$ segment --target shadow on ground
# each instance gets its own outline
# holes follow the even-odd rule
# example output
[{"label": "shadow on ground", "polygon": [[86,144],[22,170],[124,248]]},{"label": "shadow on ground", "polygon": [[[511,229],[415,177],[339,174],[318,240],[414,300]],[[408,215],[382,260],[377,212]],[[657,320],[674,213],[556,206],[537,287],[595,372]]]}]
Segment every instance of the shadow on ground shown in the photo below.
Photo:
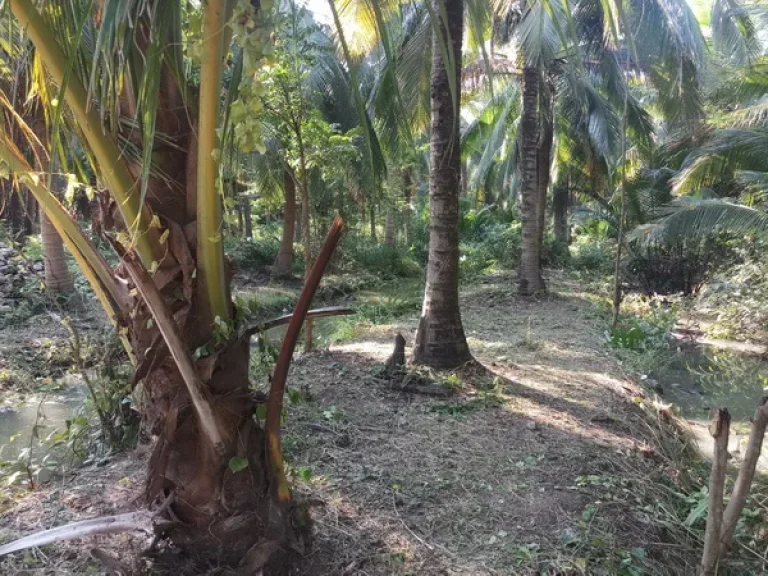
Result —
[{"label": "shadow on ground", "polygon": [[505,293],[503,284],[472,292],[462,303],[465,326],[469,326],[476,356],[486,368],[461,370],[454,376],[434,373],[458,389],[449,399],[397,393],[375,376],[391,350],[390,338],[396,329],[412,340],[415,320],[404,320],[395,326],[371,328],[367,337],[300,358],[293,369],[291,382],[307,399],[289,408],[284,445],[297,476],[297,492],[311,504],[316,541],[304,569],[304,574],[623,574],[628,565],[646,574],[680,574],[694,571],[696,543],[671,541],[664,527],[652,520],[643,507],[654,505],[649,486],[675,476],[658,450],[649,421],[632,399],[642,392],[623,377],[605,349],[599,322],[589,318],[591,305],[577,296],[554,296],[539,301],[521,300]]}]

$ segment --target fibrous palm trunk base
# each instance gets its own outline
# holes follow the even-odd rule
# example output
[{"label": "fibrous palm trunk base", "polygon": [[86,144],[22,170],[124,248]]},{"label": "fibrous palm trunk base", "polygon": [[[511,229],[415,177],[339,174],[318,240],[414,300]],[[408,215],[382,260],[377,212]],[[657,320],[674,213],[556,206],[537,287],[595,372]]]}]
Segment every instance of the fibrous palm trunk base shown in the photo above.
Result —
[{"label": "fibrous palm trunk base", "polygon": [[254,574],[263,568],[265,574],[286,574],[295,552],[302,550],[308,530],[306,521],[295,519],[300,516],[290,501],[280,503],[274,498],[267,460],[264,433],[255,416],[258,404],[262,401],[251,389],[248,377],[249,344],[247,339],[232,340],[218,352],[197,360],[198,369],[204,380],[216,420],[227,447],[227,454],[219,455],[202,434],[185,385],[172,359],[167,357],[159,362],[145,378],[147,417],[158,439],[149,462],[147,496],[150,504],[172,493],[174,497],[169,513],[172,524],[166,533],[173,545],[164,556],[189,574],[207,573],[211,569],[228,569],[230,573]]}]

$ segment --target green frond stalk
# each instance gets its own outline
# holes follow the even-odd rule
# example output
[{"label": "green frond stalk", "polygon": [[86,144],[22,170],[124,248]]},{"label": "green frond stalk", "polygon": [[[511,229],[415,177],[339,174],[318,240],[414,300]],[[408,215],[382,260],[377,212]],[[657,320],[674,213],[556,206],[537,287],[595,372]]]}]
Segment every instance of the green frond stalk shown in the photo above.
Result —
[{"label": "green frond stalk", "polygon": [[222,210],[216,183],[221,152],[217,131],[219,123],[220,92],[223,63],[223,48],[226,6],[227,0],[209,0],[204,6],[203,34],[204,42],[200,73],[201,78],[200,87],[198,137],[197,180],[198,189],[197,200],[197,229],[198,285],[204,292],[204,299],[208,304],[213,318],[227,319],[229,315],[222,234]]},{"label": "green frond stalk", "polygon": [[151,228],[151,213],[146,205],[142,205],[137,184],[113,138],[103,130],[99,114],[89,103],[87,91],[79,80],[66,72],[70,67],[65,55],[48,26],[30,0],[10,0],[10,9],[31,40],[55,83],[65,87],[64,95],[97,161],[106,184],[116,200],[126,226],[131,231],[134,243],[143,261],[149,267],[153,261],[162,261],[164,252],[156,229]]}]

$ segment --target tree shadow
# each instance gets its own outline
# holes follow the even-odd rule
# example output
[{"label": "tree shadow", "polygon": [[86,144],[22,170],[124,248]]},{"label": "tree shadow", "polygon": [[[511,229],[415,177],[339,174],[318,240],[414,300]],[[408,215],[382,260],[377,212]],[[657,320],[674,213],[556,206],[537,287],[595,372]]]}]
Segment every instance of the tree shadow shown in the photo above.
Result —
[{"label": "tree shadow", "polygon": [[[583,516],[608,487],[581,486],[584,478],[596,478],[623,491],[618,479],[634,468],[649,476],[657,462],[631,447],[636,438],[626,421],[633,418],[631,403],[604,387],[589,394],[592,401],[602,399],[624,406],[617,419],[600,420],[606,411],[558,397],[507,377],[502,371],[475,366],[460,376],[467,386],[447,401],[394,391],[374,376],[384,356],[335,350],[304,356],[295,364],[290,381],[308,399],[289,408],[284,441],[294,470],[312,469],[309,480],[296,480],[297,493],[312,506],[316,542],[303,569],[303,574],[462,574],[527,573],[567,566],[572,552],[562,543],[583,533]],[[683,574],[690,555],[664,545],[665,536],[660,526],[639,520],[631,504],[613,500],[600,508],[601,517],[611,529],[601,536],[612,551],[645,546],[652,561],[678,567]]]}]

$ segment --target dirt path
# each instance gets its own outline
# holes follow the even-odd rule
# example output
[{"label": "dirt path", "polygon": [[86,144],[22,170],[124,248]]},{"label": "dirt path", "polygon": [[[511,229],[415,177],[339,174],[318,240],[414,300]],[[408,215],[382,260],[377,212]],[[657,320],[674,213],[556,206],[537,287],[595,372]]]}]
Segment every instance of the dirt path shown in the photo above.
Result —
[{"label": "dirt path", "polygon": [[[463,290],[462,309],[471,349],[484,368],[465,369],[455,374],[430,374],[456,391],[450,398],[430,398],[391,391],[376,375],[391,350],[393,335],[400,330],[412,343],[417,321],[415,316],[356,332],[356,339],[296,359],[288,385],[301,392],[288,407],[284,443],[297,494],[310,505],[316,539],[300,572],[309,575],[348,575],[625,574],[691,574],[697,547],[668,532],[659,519],[656,487],[677,474],[655,437],[656,431],[635,401],[640,390],[625,380],[605,344],[603,319],[577,286],[562,279],[551,282],[554,295],[528,301],[511,296],[513,281],[508,275],[485,278]],[[124,491],[126,496],[99,503],[99,493],[113,495],[141,484],[141,466],[123,468],[119,460],[114,474],[104,477],[98,492],[89,491],[85,512],[76,500],[61,498],[72,486],[50,487],[27,497],[0,518],[1,540],[66,521],[136,508],[134,489]],[[25,567],[26,574],[79,573],[95,564],[86,557],[92,542],[53,547],[20,559],[0,561],[0,572]],[[136,551],[137,541],[123,538],[99,545],[114,553]],[[89,468],[79,482],[92,484],[101,471]]]},{"label": "dirt path", "polygon": [[554,283],[555,295],[538,300],[523,300],[510,295],[511,278],[497,276],[465,291],[461,307],[473,354],[491,371],[464,371],[448,381],[462,390],[450,401],[394,393],[372,376],[391,351],[391,336],[399,329],[412,343],[417,320],[412,317],[396,325],[375,327],[357,340],[299,360],[291,382],[310,398],[290,409],[285,444],[298,477],[300,492],[311,501],[317,542],[305,574],[509,574],[556,573],[622,574],[687,573],[694,554],[678,541],[672,549],[664,543],[665,534],[641,509],[654,496],[642,485],[653,484],[661,463],[644,419],[632,400],[640,391],[624,380],[604,344],[604,324],[574,284]]}]

